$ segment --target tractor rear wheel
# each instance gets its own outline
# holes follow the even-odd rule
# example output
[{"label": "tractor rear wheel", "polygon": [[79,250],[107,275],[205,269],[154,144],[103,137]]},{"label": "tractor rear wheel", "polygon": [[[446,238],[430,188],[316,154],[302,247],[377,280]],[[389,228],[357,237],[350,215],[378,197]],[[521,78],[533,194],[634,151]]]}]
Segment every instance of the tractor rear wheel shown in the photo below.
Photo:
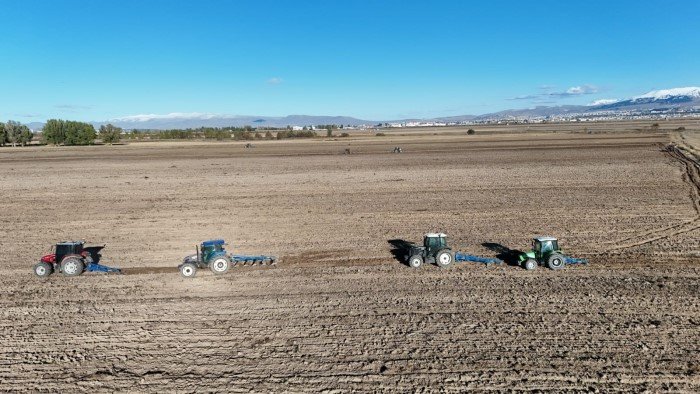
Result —
[{"label": "tractor rear wheel", "polygon": [[538,265],[536,260],[532,259],[528,259],[523,262],[523,268],[527,270],[534,270],[536,269]]},{"label": "tractor rear wheel", "polygon": [[419,255],[413,255],[415,256],[411,256],[408,261],[409,266],[413,268],[419,268],[422,266],[423,262],[423,258]]},{"label": "tractor rear wheel", "polygon": [[184,277],[189,278],[194,277],[196,273],[197,269],[196,265],[192,263],[184,263],[179,267],[181,275]]},{"label": "tractor rear wheel", "polygon": [[220,275],[226,273],[229,269],[231,264],[229,258],[225,256],[219,256],[214,259],[209,265],[210,270],[216,275]]},{"label": "tractor rear wheel", "polygon": [[64,259],[61,263],[61,269],[62,273],[66,276],[77,276],[83,273],[85,267],[83,262],[79,257],[71,256]]},{"label": "tractor rear wheel", "polygon": [[33,268],[33,273],[39,277],[43,278],[47,277],[53,273],[53,269],[52,265],[44,262],[40,262],[36,264],[35,264]]},{"label": "tractor rear wheel", "polygon": [[445,268],[451,265],[453,261],[453,257],[451,252],[448,250],[443,249],[445,250],[440,250],[436,255],[436,263],[439,267],[444,268]]},{"label": "tractor rear wheel", "polygon": [[549,257],[547,261],[547,267],[553,270],[557,270],[562,269],[565,265],[565,260],[563,255],[556,253],[552,253]]}]

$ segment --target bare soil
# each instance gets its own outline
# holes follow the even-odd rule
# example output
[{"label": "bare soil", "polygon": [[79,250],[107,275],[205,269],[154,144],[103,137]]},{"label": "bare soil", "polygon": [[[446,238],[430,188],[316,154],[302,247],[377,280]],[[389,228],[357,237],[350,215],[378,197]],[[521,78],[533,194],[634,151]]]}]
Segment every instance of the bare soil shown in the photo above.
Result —
[{"label": "bare soil", "polygon": [[[0,150],[0,233],[3,255],[0,259],[0,391],[87,392],[125,390],[142,392],[247,391],[462,391],[466,389],[511,390],[696,391],[700,389],[700,231],[697,164],[667,148],[669,132],[636,131],[613,133],[496,133],[472,136],[457,133],[362,136],[332,140],[258,142],[246,150],[245,143],[173,142],[84,147],[36,147]],[[509,264],[488,266],[466,263],[444,270],[433,266],[412,270],[394,257],[390,240],[418,241],[426,231],[446,232],[454,249],[491,257],[508,250],[526,250],[533,235],[555,235],[568,254],[591,259],[590,265],[528,271]],[[107,244],[102,262],[125,269],[125,275],[86,274],[76,279],[55,275],[42,281],[32,275],[31,267],[54,242],[70,238]],[[175,268],[200,240],[224,237],[238,253],[273,254],[282,258],[275,267],[235,268],[224,277],[205,272],[190,280],[181,278]],[[401,146],[404,153],[391,154],[393,146]]]}]

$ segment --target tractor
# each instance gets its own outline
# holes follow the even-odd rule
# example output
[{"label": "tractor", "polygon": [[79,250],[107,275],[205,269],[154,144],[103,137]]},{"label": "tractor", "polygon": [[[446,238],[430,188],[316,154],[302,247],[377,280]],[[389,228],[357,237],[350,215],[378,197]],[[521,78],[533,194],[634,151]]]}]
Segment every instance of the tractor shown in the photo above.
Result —
[{"label": "tractor", "polygon": [[226,244],[223,239],[206,240],[196,247],[196,254],[190,255],[184,258],[182,263],[178,268],[182,276],[188,278],[194,277],[198,269],[203,269],[208,267],[215,275],[220,275],[225,273],[233,266],[239,263],[250,263],[254,264],[258,262],[265,264],[269,262],[271,265],[275,265],[276,257],[272,256],[252,256],[228,254],[224,247]]},{"label": "tractor", "polygon": [[500,259],[488,257],[483,257],[457,251],[455,253],[447,243],[447,236],[443,233],[428,233],[424,235],[423,246],[416,246],[415,244],[403,242],[401,249],[407,252],[408,265],[413,268],[419,268],[425,263],[434,263],[442,268],[447,268],[453,263],[468,262],[490,264],[499,264],[503,262]]},{"label": "tractor", "polygon": [[44,278],[55,272],[60,272],[66,276],[77,276],[86,271],[91,272],[112,272],[121,273],[120,269],[109,267],[99,264],[101,256],[100,251],[106,246],[85,246],[85,241],[69,241],[56,243],[51,250],[53,252],[42,257],[38,263],[34,265],[33,272],[38,276]]},{"label": "tractor", "polygon": [[408,266],[415,268],[419,268],[425,263],[435,263],[440,267],[445,268],[452,264],[454,257],[451,249],[447,244],[447,236],[442,233],[428,233],[424,235],[423,246],[417,246],[413,244],[408,248]]},{"label": "tractor", "polygon": [[527,270],[535,270],[539,265],[544,265],[553,270],[557,270],[561,269],[568,264],[585,264],[588,260],[568,257],[560,250],[557,238],[545,236],[541,237],[537,237],[532,240],[532,248],[530,251],[521,253],[518,257],[519,262],[522,267]]}]

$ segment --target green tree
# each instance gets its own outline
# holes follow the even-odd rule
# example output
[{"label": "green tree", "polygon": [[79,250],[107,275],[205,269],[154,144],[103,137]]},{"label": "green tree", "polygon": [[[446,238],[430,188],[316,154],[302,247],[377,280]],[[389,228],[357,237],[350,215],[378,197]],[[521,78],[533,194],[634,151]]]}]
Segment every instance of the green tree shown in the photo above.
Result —
[{"label": "green tree", "polygon": [[49,119],[44,126],[42,132],[42,137],[45,143],[49,144],[57,145],[65,143],[65,134],[66,122],[62,120],[56,119]]},{"label": "green tree", "polygon": [[120,141],[123,129],[115,126],[111,124],[105,125],[100,125],[99,136],[103,143],[113,144]]},{"label": "green tree", "polygon": [[74,121],[65,121],[65,138],[64,145],[88,145],[93,143],[96,136],[96,132],[93,126],[87,123]]},{"label": "green tree", "polygon": [[326,127],[326,131],[327,137],[332,137],[333,135],[333,129],[331,125],[327,125]]},{"label": "green tree", "polygon": [[0,146],[4,146],[7,140],[6,135],[4,128],[4,123],[0,123]]},{"label": "green tree", "polygon": [[16,121],[10,120],[4,124],[4,131],[6,140],[11,143],[13,147],[20,142],[20,135],[22,131],[21,124]]},{"label": "green tree", "polygon": [[21,125],[19,129],[18,141],[16,141],[22,145],[20,146],[26,146],[32,140],[34,135],[33,134],[29,127],[25,125]]},{"label": "green tree", "polygon": [[274,138],[270,130],[267,130],[265,133],[265,139],[270,140]]}]

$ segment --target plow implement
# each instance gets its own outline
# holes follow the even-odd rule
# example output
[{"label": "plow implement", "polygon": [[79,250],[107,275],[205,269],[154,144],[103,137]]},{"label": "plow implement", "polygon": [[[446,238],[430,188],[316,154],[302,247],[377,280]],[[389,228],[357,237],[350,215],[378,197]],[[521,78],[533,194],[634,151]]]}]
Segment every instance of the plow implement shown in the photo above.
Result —
[{"label": "plow implement", "polygon": [[565,256],[564,259],[566,264],[570,265],[577,264],[587,264],[589,263],[588,259],[582,258],[576,258]]},{"label": "plow implement", "polygon": [[275,265],[277,259],[275,256],[257,255],[244,255],[233,254],[229,255],[232,267],[240,266],[271,265]]},{"label": "plow implement", "polygon": [[87,272],[94,272],[115,273],[122,273],[122,270],[118,268],[111,267],[93,262],[94,263],[89,263],[85,268],[86,273]]},{"label": "plow implement", "polygon": [[469,254],[461,252],[455,252],[454,259],[456,263],[461,262],[466,262],[483,263],[487,265],[492,264],[500,264],[504,262],[497,258],[483,257]]}]

